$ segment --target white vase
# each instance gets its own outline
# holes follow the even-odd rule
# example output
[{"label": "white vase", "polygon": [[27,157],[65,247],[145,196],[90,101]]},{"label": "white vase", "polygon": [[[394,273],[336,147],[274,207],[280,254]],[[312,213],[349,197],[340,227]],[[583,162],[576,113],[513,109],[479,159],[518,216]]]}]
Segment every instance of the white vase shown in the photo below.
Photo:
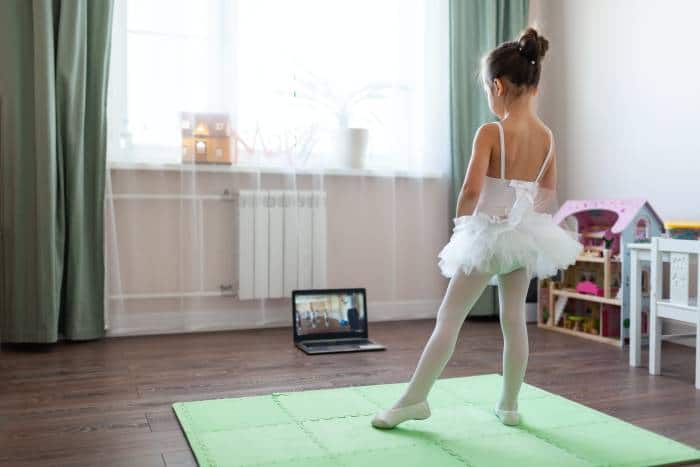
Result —
[{"label": "white vase", "polygon": [[338,151],[340,158],[340,165],[345,168],[353,168],[357,169],[364,168],[366,164],[369,134],[368,128],[347,128],[340,130],[338,139],[339,144]]}]

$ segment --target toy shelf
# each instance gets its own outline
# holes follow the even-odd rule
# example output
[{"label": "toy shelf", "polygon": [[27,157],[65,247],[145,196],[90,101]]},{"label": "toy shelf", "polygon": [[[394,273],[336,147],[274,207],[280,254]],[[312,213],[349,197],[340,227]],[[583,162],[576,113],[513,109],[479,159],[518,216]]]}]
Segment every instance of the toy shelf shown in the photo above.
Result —
[{"label": "toy shelf", "polygon": [[[608,249],[588,249],[585,254],[579,256],[576,263],[562,273],[559,280],[547,279],[540,282],[540,301],[546,301],[546,306],[538,307],[538,323],[539,327],[620,347],[621,313],[622,301],[618,294],[620,281],[621,263],[619,256],[615,255]],[[576,290],[583,277],[587,277],[587,285],[593,291],[585,294],[585,289]]]},{"label": "toy shelf", "polygon": [[595,334],[590,334],[583,332],[579,331],[575,331],[564,327],[551,325],[544,323],[539,323],[538,327],[558,332],[565,334],[577,336],[603,343],[616,346],[620,346],[619,338],[615,337],[608,337],[602,336]]},{"label": "toy shelf", "polygon": [[[603,263],[606,261],[603,257],[598,257],[587,255],[580,255],[576,258],[578,262]],[[615,263],[619,263],[620,261],[618,257],[612,257],[614,258],[610,258],[610,262]]]},{"label": "toy shelf", "polygon": [[609,298],[598,296],[579,293],[572,289],[566,288],[561,289],[554,289],[551,293],[557,296],[562,296],[582,300],[613,305],[621,306],[621,300],[614,298]]}]

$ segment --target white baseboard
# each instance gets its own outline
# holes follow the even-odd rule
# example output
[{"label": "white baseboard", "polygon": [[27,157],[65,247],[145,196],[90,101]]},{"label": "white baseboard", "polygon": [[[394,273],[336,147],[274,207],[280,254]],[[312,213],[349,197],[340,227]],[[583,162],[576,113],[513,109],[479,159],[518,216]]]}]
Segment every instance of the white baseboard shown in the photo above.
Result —
[{"label": "white baseboard", "polygon": [[[107,337],[170,334],[282,327],[291,327],[291,303],[289,299],[274,300],[238,302],[234,308],[228,301],[226,306],[221,306],[210,309],[194,310],[179,310],[177,304],[164,303],[157,308],[149,304],[141,308],[135,307],[128,310],[109,313]],[[435,318],[440,303],[439,299],[368,302],[368,313],[370,322]]]}]

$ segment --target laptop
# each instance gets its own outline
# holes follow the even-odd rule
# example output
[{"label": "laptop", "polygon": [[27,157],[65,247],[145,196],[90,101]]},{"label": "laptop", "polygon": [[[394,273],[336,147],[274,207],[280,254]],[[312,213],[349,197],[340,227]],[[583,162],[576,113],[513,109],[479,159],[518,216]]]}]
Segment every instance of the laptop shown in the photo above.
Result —
[{"label": "laptop", "polygon": [[385,347],[368,339],[368,330],[366,292],[364,288],[347,289],[299,290],[292,291],[292,303],[293,333],[295,346],[308,354],[315,354],[383,350]]}]

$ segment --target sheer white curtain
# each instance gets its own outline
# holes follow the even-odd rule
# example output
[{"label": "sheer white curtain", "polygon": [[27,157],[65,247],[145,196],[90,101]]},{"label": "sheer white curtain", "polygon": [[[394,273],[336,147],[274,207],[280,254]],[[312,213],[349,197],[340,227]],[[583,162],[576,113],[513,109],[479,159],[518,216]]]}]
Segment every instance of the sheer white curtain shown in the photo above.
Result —
[{"label": "sheer white curtain", "polygon": [[[116,1],[110,98],[109,180],[107,202],[108,324],[111,335],[237,328],[289,324],[289,291],[294,288],[367,287],[370,320],[433,315],[444,286],[434,260],[449,231],[446,170],[449,158],[449,135],[447,1],[410,0],[354,1],[209,0],[197,2],[154,0],[120,0]],[[204,113],[212,125],[230,126],[230,164],[183,163],[183,115],[195,122]]]}]

